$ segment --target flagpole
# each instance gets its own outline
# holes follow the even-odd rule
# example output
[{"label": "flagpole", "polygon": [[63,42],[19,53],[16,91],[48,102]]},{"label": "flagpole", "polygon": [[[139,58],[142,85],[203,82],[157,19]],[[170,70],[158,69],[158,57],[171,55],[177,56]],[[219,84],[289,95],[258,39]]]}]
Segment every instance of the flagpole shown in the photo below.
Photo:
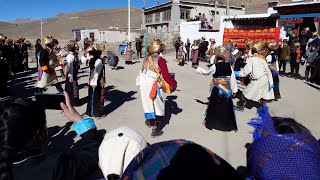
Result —
[{"label": "flagpole", "polygon": [[130,5],[130,1],[132,0],[128,0],[128,40],[130,43],[131,39],[131,17],[130,8],[131,10]]}]

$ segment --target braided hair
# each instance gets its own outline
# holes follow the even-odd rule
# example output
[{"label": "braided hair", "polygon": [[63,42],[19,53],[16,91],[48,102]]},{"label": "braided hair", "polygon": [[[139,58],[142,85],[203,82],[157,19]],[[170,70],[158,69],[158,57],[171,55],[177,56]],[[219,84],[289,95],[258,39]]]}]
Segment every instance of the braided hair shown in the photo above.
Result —
[{"label": "braided hair", "polygon": [[[45,109],[40,105],[34,101],[28,100],[17,99],[6,105],[1,112],[0,119],[0,180],[13,180],[12,165],[14,161],[15,156],[15,152],[23,151],[27,151],[32,148],[36,147],[40,147],[45,141],[46,137],[47,136],[43,137],[44,131],[46,134],[46,120]],[[43,133],[41,138],[39,134]]]}]

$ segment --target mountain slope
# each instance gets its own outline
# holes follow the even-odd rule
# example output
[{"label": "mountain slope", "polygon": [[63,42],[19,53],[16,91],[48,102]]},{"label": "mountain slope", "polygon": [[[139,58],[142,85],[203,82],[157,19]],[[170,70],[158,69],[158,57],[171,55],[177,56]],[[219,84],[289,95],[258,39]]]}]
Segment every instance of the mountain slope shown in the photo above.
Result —
[{"label": "mountain slope", "polygon": [[[119,8],[117,9],[96,9],[82,12],[62,13],[53,18],[45,19],[43,21],[43,36],[51,35],[57,38],[62,39],[70,39],[72,35],[72,29],[91,28],[95,28],[108,29],[111,27],[118,26],[120,30],[127,27],[128,18],[127,17],[128,12],[127,8]],[[2,33],[9,37],[19,38],[20,36],[30,38],[39,38],[41,34],[41,24],[39,20],[38,21],[27,23],[22,24],[4,23],[0,23],[0,33]],[[140,28],[142,20],[142,10],[131,8],[131,24],[132,28]]]}]

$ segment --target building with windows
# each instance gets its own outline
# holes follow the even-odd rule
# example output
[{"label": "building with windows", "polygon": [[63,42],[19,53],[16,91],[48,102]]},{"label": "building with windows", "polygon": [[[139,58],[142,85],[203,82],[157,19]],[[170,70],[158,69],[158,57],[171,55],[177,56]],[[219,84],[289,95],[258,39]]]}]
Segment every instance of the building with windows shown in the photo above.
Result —
[{"label": "building with windows", "polygon": [[[219,25],[220,17],[226,15],[226,5],[220,4],[213,1],[207,3],[194,1],[174,0],[166,3],[144,9],[143,16],[142,27],[147,28],[149,33],[157,33],[160,31],[165,33],[168,32],[179,32],[181,23],[191,21],[195,21],[197,16],[199,17],[199,14],[203,15],[204,14],[208,22],[218,25],[214,27],[218,30]],[[239,7],[231,6],[229,8],[229,15],[235,16],[245,14],[245,7],[243,6]]]}]

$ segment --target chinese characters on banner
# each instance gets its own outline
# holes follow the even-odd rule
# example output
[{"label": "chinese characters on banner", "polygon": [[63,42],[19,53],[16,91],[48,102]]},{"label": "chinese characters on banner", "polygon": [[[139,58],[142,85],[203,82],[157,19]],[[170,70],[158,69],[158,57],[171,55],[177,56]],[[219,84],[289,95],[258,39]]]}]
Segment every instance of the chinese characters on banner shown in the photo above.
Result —
[{"label": "chinese characters on banner", "polygon": [[277,28],[273,28],[255,29],[238,29],[226,28],[224,31],[223,41],[223,45],[227,45],[230,39],[238,44],[236,45],[240,48],[245,48],[246,44],[246,42],[251,41],[256,42],[261,41],[265,42],[270,43],[276,40],[280,42],[280,29],[278,26]]}]

